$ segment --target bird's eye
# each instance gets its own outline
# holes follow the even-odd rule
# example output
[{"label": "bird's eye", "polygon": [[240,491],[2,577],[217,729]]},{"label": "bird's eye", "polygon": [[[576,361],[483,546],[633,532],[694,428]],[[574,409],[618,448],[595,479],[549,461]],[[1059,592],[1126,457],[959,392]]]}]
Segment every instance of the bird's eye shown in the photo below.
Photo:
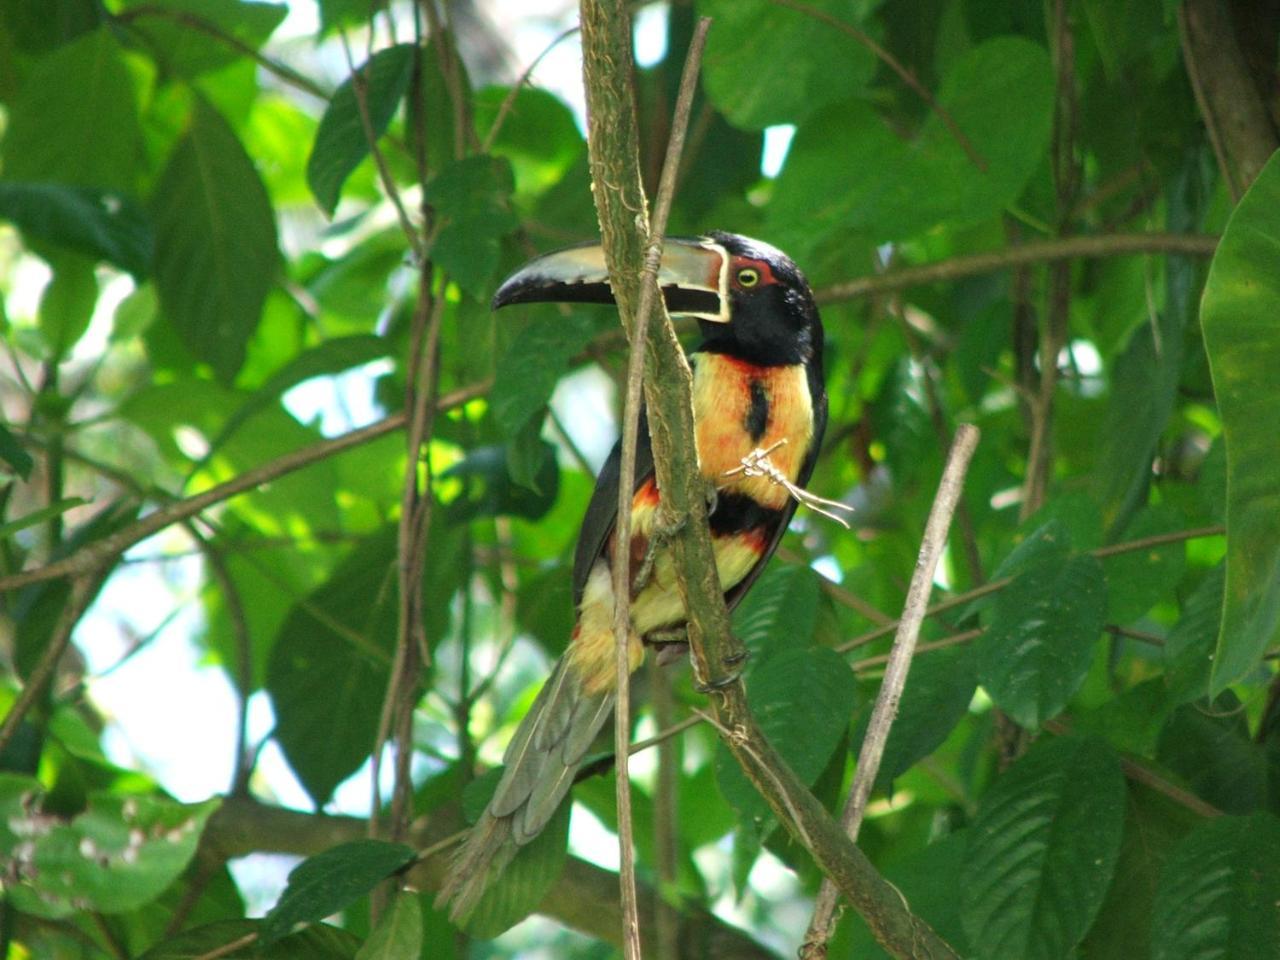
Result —
[{"label": "bird's eye", "polygon": [[743,288],[751,288],[757,285],[761,281],[760,273],[757,269],[750,267],[744,267],[739,270],[736,275],[737,283]]}]

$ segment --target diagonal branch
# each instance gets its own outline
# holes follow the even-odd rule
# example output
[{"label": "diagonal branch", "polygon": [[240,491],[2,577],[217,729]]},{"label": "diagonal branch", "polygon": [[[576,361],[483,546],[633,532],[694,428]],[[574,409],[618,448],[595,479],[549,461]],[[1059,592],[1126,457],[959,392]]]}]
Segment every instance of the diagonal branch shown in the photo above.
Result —
[{"label": "diagonal branch", "polygon": [[[911,913],[900,895],[855,846],[764,737],[747,706],[742,681],[725,676],[725,665],[741,647],[730,633],[728,615],[716,571],[707,522],[707,507],[695,453],[689,367],[659,299],[655,296],[645,346],[654,371],[645,391],[662,512],[683,521],[672,540],[675,565],[688,613],[688,633],[695,672],[701,681],[722,684],[713,704],[728,747],[784,825],[801,842],[865,918],[878,940],[896,957],[956,958],[955,952],[923,920]],[[641,185],[634,94],[631,84],[629,19],[623,0],[584,0],[582,7],[584,70],[588,85],[590,158],[593,183],[611,284],[626,325],[635,324],[646,244],[645,196]]]}]

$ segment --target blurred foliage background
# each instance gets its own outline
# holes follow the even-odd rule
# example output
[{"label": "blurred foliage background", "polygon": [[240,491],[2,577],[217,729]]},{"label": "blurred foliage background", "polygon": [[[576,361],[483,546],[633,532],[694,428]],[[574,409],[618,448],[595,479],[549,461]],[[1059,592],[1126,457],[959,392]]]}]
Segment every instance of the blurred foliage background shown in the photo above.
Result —
[{"label": "blurred foliage background", "polygon": [[[612,441],[626,344],[609,309],[488,311],[495,283],[534,253],[595,237],[569,4],[332,0],[292,5],[231,0],[5,0],[0,5],[0,649],[1,944],[13,957],[344,956],[376,957],[613,956],[620,941],[611,767],[576,787],[574,809],[520,858],[467,930],[453,930],[431,904],[452,837],[483,802],[490,769],[571,629],[569,556],[597,467]],[[823,310],[832,418],[812,489],[857,507],[852,532],[802,511],[769,570],[734,616],[750,658],[748,692],[769,736],[833,809],[847,786],[948,443],[959,421],[984,432],[860,846],[964,957],[1272,958],[1280,936],[1280,693],[1274,665],[1280,604],[1280,160],[1280,3],[1219,0],[701,0],[637,7],[643,66],[635,74],[646,176],[655,187],[694,16],[713,18],[670,232],[728,229],[780,245],[806,270]],[[799,946],[819,877],[807,853],[788,840],[707,726],[682,724],[703,701],[682,667],[639,676],[635,738],[683,726],[634,760],[645,948],[657,957],[784,957]],[[213,718],[177,702],[157,725],[194,766],[228,771],[225,783],[189,797],[126,748],[93,692],[122,663],[181,640],[235,689],[237,706]],[[263,903],[242,863],[264,852],[311,858]],[[866,927],[847,911],[830,955],[880,956]],[[344,790],[380,816],[377,843],[360,811],[334,801]],[[160,698],[181,679],[155,671],[137,696]],[[546,69],[522,76],[554,37]]]}]

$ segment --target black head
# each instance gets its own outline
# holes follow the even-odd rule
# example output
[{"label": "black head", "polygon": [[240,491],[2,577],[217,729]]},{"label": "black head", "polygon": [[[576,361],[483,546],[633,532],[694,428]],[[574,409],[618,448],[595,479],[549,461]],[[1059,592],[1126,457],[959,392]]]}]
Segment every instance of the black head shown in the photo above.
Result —
[{"label": "black head", "polygon": [[[736,234],[716,232],[697,239],[666,238],[658,280],[671,314],[697,317],[704,339],[699,350],[733,355],[753,363],[775,365],[820,362],[823,343],[823,331],[814,299],[804,276],[789,257],[771,245]],[[538,257],[509,277],[494,295],[493,308],[528,302],[614,302],[601,246],[588,243]]]}]

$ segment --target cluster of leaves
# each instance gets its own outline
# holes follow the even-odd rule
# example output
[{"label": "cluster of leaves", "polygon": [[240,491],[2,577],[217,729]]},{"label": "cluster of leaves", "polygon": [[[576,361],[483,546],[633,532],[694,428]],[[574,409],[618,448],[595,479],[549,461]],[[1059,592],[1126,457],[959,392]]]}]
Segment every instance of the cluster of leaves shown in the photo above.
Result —
[{"label": "cluster of leaves", "polygon": [[[752,706],[772,743],[833,808],[847,788],[930,500],[954,423],[975,422],[983,433],[931,617],[888,746],[860,846],[961,955],[980,957],[1266,957],[1280,938],[1280,726],[1271,660],[1280,608],[1280,482],[1272,430],[1280,404],[1280,161],[1273,160],[1237,205],[1216,165],[1189,82],[1174,5],[1080,1],[1062,22],[1019,0],[866,4],[698,0],[713,21],[672,233],[727,228],[781,245],[806,269],[824,308],[831,421],[813,489],[859,507],[852,535],[802,513],[782,553],[735,614]],[[589,363],[619,376],[622,344],[608,310],[490,315],[494,283],[532,251],[594,236],[585,144],[570,109],[550,93],[484,75],[482,18],[454,32],[424,4],[391,4],[401,42],[379,14],[366,59],[328,85],[276,60],[284,5],[236,0],[12,0],[0,7],[0,287],[10,305],[36,259],[51,276],[31,316],[0,313],[4,339],[0,576],[85,556],[88,590],[127,589],[123,556],[140,517],[265,467],[267,484],[214,502],[158,547],[195,546],[204,557],[199,643],[246,697],[265,690],[276,713],[273,737],[319,811],[374,752],[395,653],[405,445],[395,434],[427,305],[439,321],[438,395],[462,398],[437,416],[427,449],[433,504],[421,590],[429,652],[414,728],[423,847],[476,815],[493,780],[484,775],[570,633],[569,554],[593,480],[572,441],[608,394],[580,386],[562,424],[547,415],[558,382]],[[389,875],[436,883],[443,862],[377,840],[325,849],[363,827],[298,812],[286,839],[239,803],[178,805],[142,772],[113,765],[73,663],[54,684],[40,666],[68,635],[76,591],[56,577],[5,590],[4,713],[37,687],[0,753],[3,942],[34,956],[194,956],[235,944],[264,956],[460,957],[460,940],[425,894],[389,893],[371,930],[367,893]],[[707,906],[731,891],[754,938],[799,936],[751,873],[766,853],[796,871],[800,898],[819,880],[808,853],[790,839],[705,725],[672,742],[675,777],[636,784],[638,868],[697,945],[726,934]],[[537,909],[590,931],[611,913],[609,884],[566,886],[568,810],[506,872],[465,932],[492,938]],[[866,298],[841,285],[877,273],[1078,234],[1098,238],[1095,260],[1041,258]],[[282,402],[291,387],[359,369],[389,420],[339,450]],[[669,9],[666,58],[636,75],[646,170],[658,165],[695,8]],[[249,921],[225,857],[250,850],[310,853],[269,918]],[[363,29],[368,4],[321,0],[317,36],[287,45],[291,54],[341,51],[337,32]],[[1211,263],[1157,244],[1107,245],[1117,233],[1224,234]],[[607,772],[578,784],[574,801],[613,827],[613,785]],[[765,127],[795,125],[787,161],[773,180],[759,173]],[[854,916],[842,922],[832,955],[877,956],[870,934]],[[933,109],[854,33],[897,55],[938,101]],[[723,877],[692,855],[727,841],[732,857]],[[672,678],[677,714],[703,702],[682,673]],[[766,955],[746,933],[717,955]],[[233,794],[251,790],[254,754],[246,750]],[[174,716],[175,736],[205,720]],[[562,955],[597,948],[567,939]]]}]

